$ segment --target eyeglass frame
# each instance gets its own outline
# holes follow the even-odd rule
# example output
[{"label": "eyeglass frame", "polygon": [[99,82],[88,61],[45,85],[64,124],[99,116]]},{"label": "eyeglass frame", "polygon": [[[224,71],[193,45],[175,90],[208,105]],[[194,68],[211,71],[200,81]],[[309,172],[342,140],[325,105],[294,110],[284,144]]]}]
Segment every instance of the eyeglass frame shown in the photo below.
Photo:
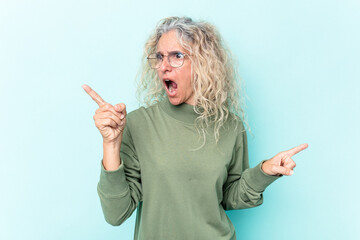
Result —
[{"label": "eyeglass frame", "polygon": [[[184,63],[186,55],[187,57],[192,56],[192,55],[180,52],[181,51],[172,51],[171,53],[170,51],[168,55],[165,55],[161,54],[162,58],[161,62],[159,66],[160,67],[154,68],[152,67],[149,61],[151,59],[158,59],[155,57],[150,57],[150,56],[155,54],[155,55],[159,53],[154,53],[148,56],[147,58],[150,68],[155,69],[159,69],[164,60],[164,57],[166,57],[168,62],[171,67],[176,68],[182,67]],[[171,54],[176,54],[179,53],[183,55],[184,56],[183,59],[182,64],[180,66],[176,66],[176,67],[171,64],[168,56]]]}]

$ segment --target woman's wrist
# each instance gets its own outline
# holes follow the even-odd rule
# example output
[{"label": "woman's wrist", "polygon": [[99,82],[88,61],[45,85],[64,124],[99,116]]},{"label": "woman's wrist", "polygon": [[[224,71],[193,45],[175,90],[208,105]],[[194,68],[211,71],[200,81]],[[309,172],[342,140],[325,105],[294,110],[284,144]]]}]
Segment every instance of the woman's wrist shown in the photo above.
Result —
[{"label": "woman's wrist", "polygon": [[112,171],[117,170],[121,164],[120,155],[120,153],[121,141],[117,142],[103,142],[103,165],[105,169],[105,170]]},{"label": "woman's wrist", "polygon": [[117,149],[115,150],[119,149],[120,151],[121,141],[113,142],[109,142],[103,141],[103,148],[112,149]]}]

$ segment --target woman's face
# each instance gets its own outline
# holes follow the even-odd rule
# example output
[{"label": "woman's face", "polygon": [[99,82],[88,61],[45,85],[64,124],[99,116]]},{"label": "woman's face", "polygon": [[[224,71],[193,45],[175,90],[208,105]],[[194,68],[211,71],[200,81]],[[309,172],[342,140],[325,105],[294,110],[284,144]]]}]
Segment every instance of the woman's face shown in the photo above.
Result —
[{"label": "woman's face", "polygon": [[161,66],[157,69],[157,73],[159,78],[162,82],[165,89],[170,102],[174,105],[178,105],[184,103],[194,105],[194,99],[193,88],[191,78],[191,62],[187,55],[184,59],[184,62],[182,66],[177,68],[171,66],[168,60],[167,55],[172,52],[180,52],[186,54],[188,52],[184,50],[178,42],[175,29],[162,35],[157,45],[157,54],[164,56]]}]

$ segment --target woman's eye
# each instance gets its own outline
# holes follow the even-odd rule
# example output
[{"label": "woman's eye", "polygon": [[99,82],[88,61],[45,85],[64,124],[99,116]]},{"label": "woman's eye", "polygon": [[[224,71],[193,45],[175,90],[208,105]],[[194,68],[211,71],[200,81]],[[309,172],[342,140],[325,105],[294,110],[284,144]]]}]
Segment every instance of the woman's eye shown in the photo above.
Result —
[{"label": "woman's eye", "polygon": [[162,60],[162,55],[160,54],[156,54],[156,59],[161,60]]},{"label": "woman's eye", "polygon": [[179,52],[177,53],[175,53],[175,57],[179,59],[183,58],[184,56],[185,55]]}]

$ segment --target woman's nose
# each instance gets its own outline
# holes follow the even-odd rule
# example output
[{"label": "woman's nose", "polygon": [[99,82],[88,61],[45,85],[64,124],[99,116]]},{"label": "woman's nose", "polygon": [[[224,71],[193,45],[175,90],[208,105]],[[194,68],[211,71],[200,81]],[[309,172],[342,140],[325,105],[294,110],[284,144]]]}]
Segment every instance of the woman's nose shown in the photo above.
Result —
[{"label": "woman's nose", "polygon": [[163,72],[168,71],[170,71],[172,67],[171,66],[169,63],[168,58],[167,56],[164,56],[160,66],[160,70]]}]

